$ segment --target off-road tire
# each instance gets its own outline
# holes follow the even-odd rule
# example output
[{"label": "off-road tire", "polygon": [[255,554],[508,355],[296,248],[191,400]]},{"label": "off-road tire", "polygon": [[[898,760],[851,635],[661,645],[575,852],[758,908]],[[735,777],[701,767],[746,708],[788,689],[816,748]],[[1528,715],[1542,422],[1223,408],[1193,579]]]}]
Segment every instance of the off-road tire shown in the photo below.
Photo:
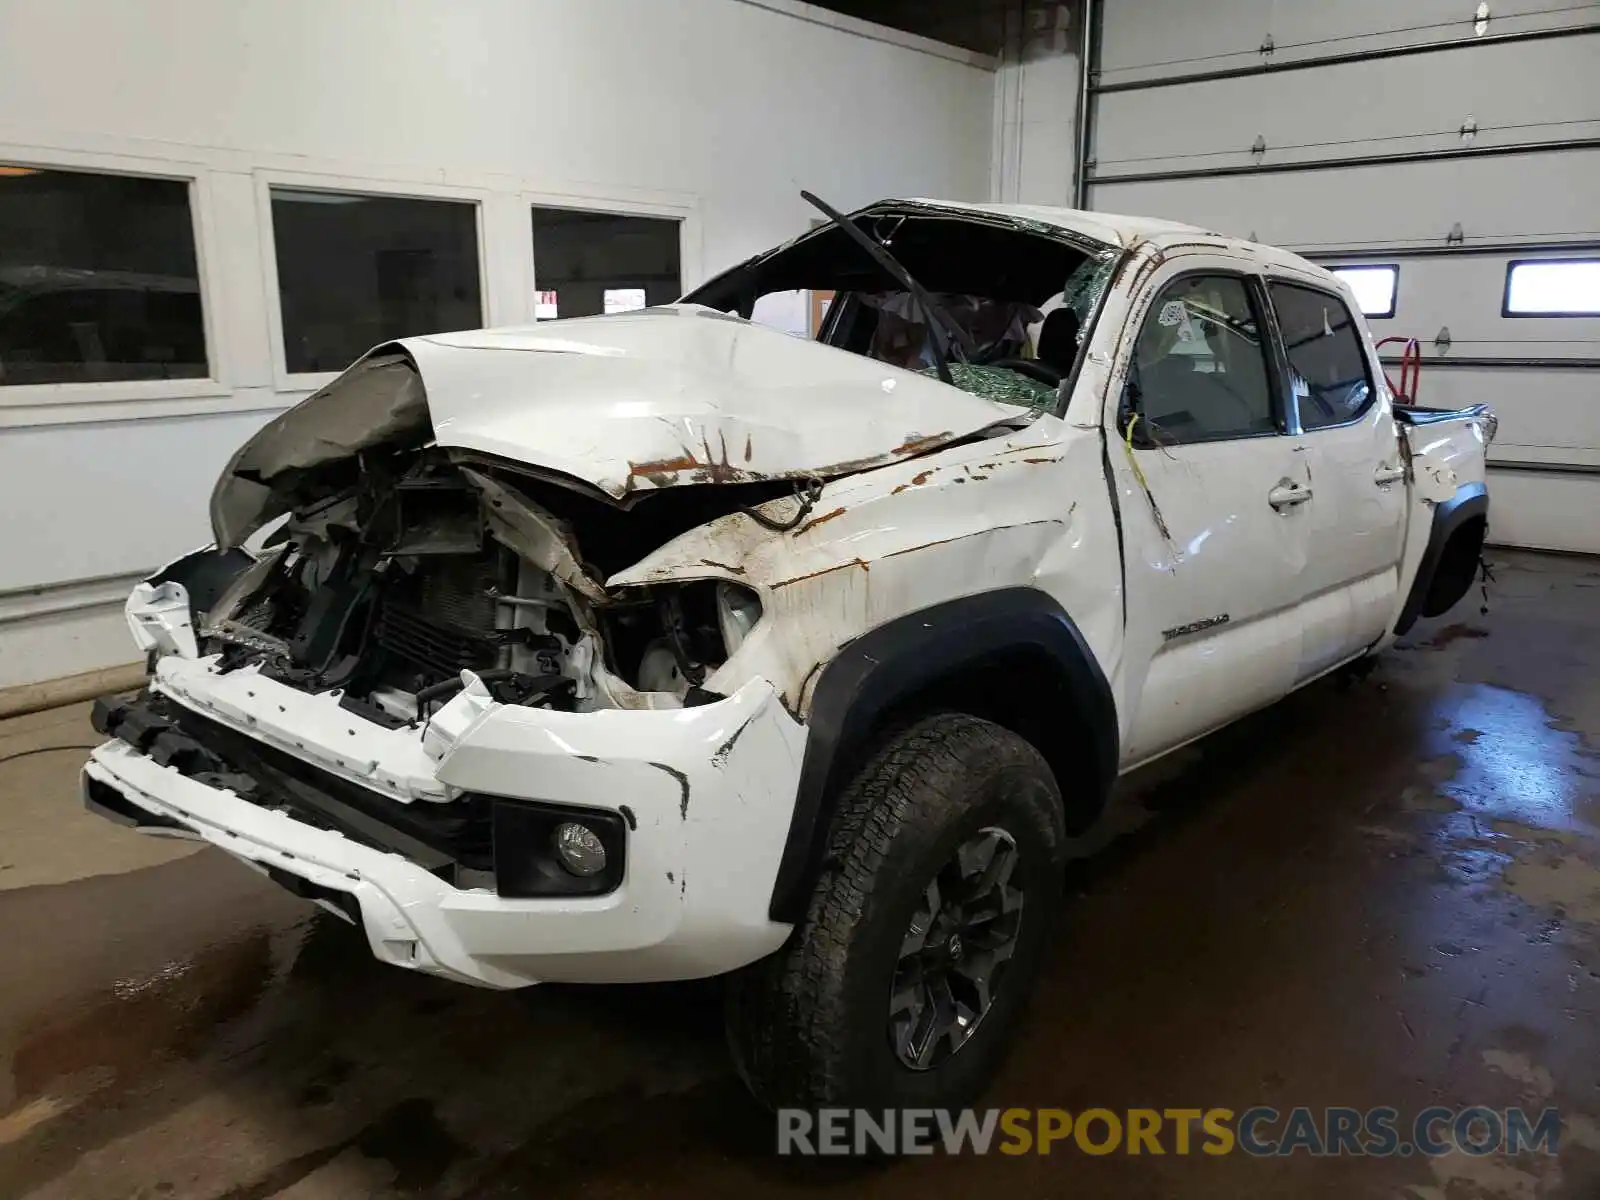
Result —
[{"label": "off-road tire", "polygon": [[[1041,754],[1026,740],[991,722],[947,712],[930,717],[890,737],[847,788],[833,817],[824,868],[804,919],[782,949],[727,980],[725,1025],[736,1068],[756,1098],[769,1107],[959,1107],[975,1099],[1000,1065],[1030,990],[1062,900],[1064,836],[1062,802],[1056,780]],[[961,1048],[932,1069],[914,1070],[901,1061],[890,1042],[888,1004],[901,944],[928,882],[977,831],[998,827],[1014,841],[1024,899],[1013,952],[987,1012]]]}]

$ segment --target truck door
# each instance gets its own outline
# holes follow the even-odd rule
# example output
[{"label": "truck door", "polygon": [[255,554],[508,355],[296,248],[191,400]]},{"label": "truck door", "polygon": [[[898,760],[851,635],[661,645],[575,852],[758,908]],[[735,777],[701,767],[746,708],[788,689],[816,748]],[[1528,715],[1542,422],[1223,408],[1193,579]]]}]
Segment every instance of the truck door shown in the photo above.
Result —
[{"label": "truck door", "polygon": [[1309,544],[1311,489],[1306,460],[1287,433],[1284,376],[1270,340],[1268,303],[1262,281],[1234,259],[1186,256],[1159,272],[1130,306],[1125,341],[1138,329],[1121,367],[1126,380],[1119,403],[1107,416],[1110,463],[1124,535],[1127,618],[1124,669],[1128,695],[1136,698],[1123,764],[1131,765],[1216,728],[1287,693],[1297,678],[1301,643],[1300,613]]},{"label": "truck door", "polygon": [[1397,604],[1407,503],[1406,481],[1390,400],[1352,307],[1330,284],[1273,277],[1267,285],[1289,370],[1291,440],[1308,468],[1315,500],[1305,505],[1310,534],[1298,679],[1301,683],[1357,655],[1380,638]]}]

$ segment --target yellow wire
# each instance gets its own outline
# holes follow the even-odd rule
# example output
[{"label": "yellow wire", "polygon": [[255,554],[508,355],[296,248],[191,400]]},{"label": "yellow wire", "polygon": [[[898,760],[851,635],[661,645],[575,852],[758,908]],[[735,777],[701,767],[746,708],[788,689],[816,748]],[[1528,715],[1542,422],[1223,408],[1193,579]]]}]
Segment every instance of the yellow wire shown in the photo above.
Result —
[{"label": "yellow wire", "polygon": [[1135,456],[1132,444],[1134,429],[1142,414],[1133,414],[1128,423],[1125,433],[1124,446],[1129,464],[1147,499],[1154,519],[1160,532],[1171,548],[1172,544],[1171,535],[1148,482]]}]

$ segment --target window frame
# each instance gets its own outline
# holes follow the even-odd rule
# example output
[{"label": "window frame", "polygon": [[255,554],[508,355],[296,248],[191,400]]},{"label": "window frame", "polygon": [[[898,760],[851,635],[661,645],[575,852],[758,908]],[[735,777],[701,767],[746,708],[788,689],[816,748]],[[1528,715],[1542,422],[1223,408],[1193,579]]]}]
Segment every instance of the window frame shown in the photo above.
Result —
[{"label": "window frame", "polygon": [[[1122,391],[1118,395],[1116,412],[1119,435],[1128,437],[1120,420],[1130,374],[1146,322],[1156,313],[1158,301],[1174,286],[1191,278],[1224,278],[1238,280],[1243,286],[1261,335],[1266,379],[1276,427],[1269,431],[1243,432],[1157,442],[1149,437],[1147,428],[1136,428],[1128,443],[1136,450],[1164,450],[1222,442],[1239,442],[1289,434],[1288,377],[1273,312],[1262,276],[1252,271],[1216,266],[1191,268],[1174,274],[1161,281],[1152,291],[1150,301],[1138,315],[1138,326],[1129,346]],[[1087,337],[1080,346],[1080,362],[1087,343]]]},{"label": "window frame", "polygon": [[678,223],[680,297],[692,291],[702,283],[700,264],[701,234],[699,206],[692,198],[666,193],[631,196],[564,193],[524,190],[517,195],[523,221],[522,237],[526,239],[527,286],[522,290],[527,299],[527,321],[532,325],[534,297],[539,289],[537,259],[533,229],[533,210],[538,208],[673,220]]},{"label": "window frame", "polygon": [[[1288,275],[1267,275],[1264,279],[1264,287],[1272,315],[1273,337],[1282,357],[1285,404],[1289,415],[1288,430],[1293,436],[1310,436],[1324,431],[1349,427],[1364,421],[1380,398],[1379,375],[1375,375],[1372,344],[1359,320],[1365,319],[1358,309],[1352,312],[1345,298],[1336,290],[1322,283]],[[1294,392],[1293,377],[1294,370],[1272,292],[1273,285],[1299,288],[1335,300],[1345,307],[1356,333],[1368,388],[1368,401],[1353,415],[1341,422],[1306,428],[1300,418],[1299,404]]]},{"label": "window frame", "polygon": [[1577,319],[1600,320],[1600,309],[1593,311],[1556,311],[1524,312],[1514,311],[1510,308],[1512,277],[1516,267],[1526,265],[1557,265],[1600,264],[1600,253],[1568,257],[1547,257],[1511,259],[1507,261],[1502,294],[1501,317],[1511,319]]},{"label": "window frame", "polygon": [[[1361,310],[1363,316],[1369,320],[1380,319],[1392,319],[1396,316],[1398,305],[1398,287],[1401,274],[1401,264],[1394,262],[1341,262],[1327,265],[1327,270],[1337,277],[1339,272],[1345,270],[1386,270],[1392,272],[1394,282],[1391,291],[1389,308],[1385,311],[1370,313]],[[1352,296],[1355,290],[1351,287]],[[1346,280],[1346,286],[1350,286]]]},{"label": "window frame", "polygon": [[386,199],[409,199],[467,203],[473,206],[481,325],[495,325],[496,297],[490,293],[492,280],[488,267],[487,211],[494,194],[483,188],[326,174],[258,169],[252,173],[255,181],[261,257],[260,263],[265,291],[274,388],[277,392],[308,393],[321,389],[344,372],[292,372],[288,370],[271,195],[273,188],[358,195]]},{"label": "window frame", "polygon": [[[116,417],[145,415],[123,405],[153,404],[156,409],[183,407],[195,401],[219,401],[232,399],[232,387],[224,381],[230,377],[231,358],[217,310],[220,295],[214,265],[223,258],[213,227],[210,169],[199,162],[86,151],[57,150],[0,143],[0,164],[49,171],[171,181],[186,184],[201,310],[201,328],[206,357],[206,375],[199,377],[146,380],[118,380],[20,384],[0,387],[0,426],[10,426],[14,417],[26,424],[37,424],[23,410],[58,409],[79,405],[116,405]],[[103,419],[96,414],[71,417],[63,415],[65,421]],[[232,411],[207,405],[202,411]],[[47,417],[45,424],[61,423]]]}]

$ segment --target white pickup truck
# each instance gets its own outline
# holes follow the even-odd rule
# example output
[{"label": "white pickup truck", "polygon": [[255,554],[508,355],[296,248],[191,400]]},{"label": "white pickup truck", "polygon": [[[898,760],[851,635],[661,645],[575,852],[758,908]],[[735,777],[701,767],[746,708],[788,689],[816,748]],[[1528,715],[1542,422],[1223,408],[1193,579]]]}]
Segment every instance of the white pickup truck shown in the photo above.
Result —
[{"label": "white pickup truck", "polygon": [[[1420,410],[1396,402],[1349,289],[1326,271],[1279,250],[1165,222],[1053,209],[892,200],[844,218],[816,200],[831,221],[714,279],[677,304],[630,314],[405,339],[383,345],[248,441],[225,469],[211,501],[215,545],[180,559],[135,589],[126,613],[152,674],[139,698],[97,701],[95,724],[107,737],[83,773],[86,803],[135,829],[204,839],[352,922],[381,961],[477,985],[666,980],[728,974],[728,1028],[737,1066],[769,1105],[955,1105],[973,1097],[1000,1060],[1061,904],[1065,841],[1094,823],[1117,777],[1388,644],[1470,590],[1486,531],[1485,455],[1493,414]],[[799,290],[835,293],[816,339],[795,338],[749,320],[763,296]]]}]

